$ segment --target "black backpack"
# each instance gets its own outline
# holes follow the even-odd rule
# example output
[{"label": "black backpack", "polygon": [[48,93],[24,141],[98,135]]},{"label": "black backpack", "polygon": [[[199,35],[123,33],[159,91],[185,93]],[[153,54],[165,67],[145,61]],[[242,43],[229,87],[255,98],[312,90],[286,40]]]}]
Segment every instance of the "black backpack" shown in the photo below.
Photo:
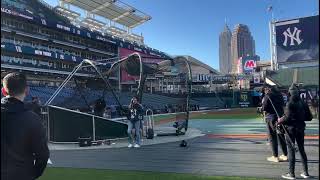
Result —
[{"label": "black backpack", "polygon": [[182,147],[187,147],[188,145],[186,141],[184,140],[182,140],[179,146]]},{"label": "black backpack", "polygon": [[152,128],[148,128],[147,130],[147,134],[146,135],[147,139],[153,139],[154,137],[154,132]]},{"label": "black backpack", "polygon": [[304,111],[305,117],[304,121],[311,121],[313,118],[313,116],[311,112],[307,103],[303,102]]}]

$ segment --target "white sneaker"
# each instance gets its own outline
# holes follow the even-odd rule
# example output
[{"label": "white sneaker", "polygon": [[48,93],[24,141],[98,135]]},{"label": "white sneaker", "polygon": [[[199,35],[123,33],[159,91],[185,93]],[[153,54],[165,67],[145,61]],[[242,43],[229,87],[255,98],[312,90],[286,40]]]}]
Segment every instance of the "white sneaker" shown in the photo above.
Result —
[{"label": "white sneaker", "polygon": [[299,175],[304,178],[305,179],[306,179],[310,177],[309,174],[303,173]]},{"label": "white sneaker", "polygon": [[134,147],[135,148],[140,148],[140,145],[139,144],[135,144]]},{"label": "white sneaker", "polygon": [[132,148],[133,146],[134,145],[130,144],[129,143],[128,148]]},{"label": "white sneaker", "polygon": [[268,157],[267,160],[271,162],[279,162],[279,158],[274,156],[270,156],[272,157]]},{"label": "white sneaker", "polygon": [[282,178],[291,180],[295,180],[295,176],[289,173],[285,174],[281,176]]},{"label": "white sneaker", "polygon": [[279,158],[280,161],[288,161],[288,157],[284,155],[280,155]]}]

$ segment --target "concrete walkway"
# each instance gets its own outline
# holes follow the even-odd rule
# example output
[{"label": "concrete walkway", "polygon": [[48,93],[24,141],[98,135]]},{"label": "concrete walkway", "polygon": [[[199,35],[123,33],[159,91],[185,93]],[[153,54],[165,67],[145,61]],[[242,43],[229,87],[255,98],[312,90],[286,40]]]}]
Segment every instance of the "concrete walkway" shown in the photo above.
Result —
[{"label": "concrete walkway", "polygon": [[[132,170],[161,172],[188,173],[206,175],[233,176],[255,177],[279,179],[280,175],[288,171],[288,162],[274,163],[266,161],[266,157],[270,156],[271,152],[265,141],[250,139],[216,139],[203,136],[188,140],[189,147],[185,148],[180,148],[178,142],[159,144],[147,146],[143,146],[137,149],[121,148],[116,148],[85,150],[51,151],[51,159],[54,167],[90,168],[101,169],[124,170]],[[319,142],[310,140],[305,142],[309,163],[309,171],[313,178],[311,179],[319,179]],[[298,160],[296,164],[296,173],[297,177],[302,169],[298,154],[297,156]]]},{"label": "concrete walkway", "polygon": [[[211,120],[200,120],[190,122],[190,127],[186,135],[182,136],[172,136],[156,137],[152,140],[144,139],[142,148],[127,148],[127,140],[116,141],[115,144],[80,148],[75,144],[72,145],[50,144],[51,153],[50,158],[54,164],[48,166],[59,167],[86,168],[121,170],[131,170],[161,172],[188,173],[205,175],[234,176],[280,179],[280,176],[288,171],[288,162],[273,163],[266,161],[266,157],[271,156],[270,146],[266,145],[265,132],[265,126],[264,122],[250,121],[224,120],[215,121]],[[319,138],[310,138],[305,140],[305,147],[308,158],[309,172],[313,177],[310,179],[319,179]],[[311,121],[307,126],[307,134],[315,136],[319,136],[319,120]],[[156,133],[173,131],[175,130],[167,125],[158,126]],[[296,174],[298,180],[301,170],[302,170],[299,153],[297,153]],[[187,139],[188,147],[184,148],[179,147],[179,144],[182,139]],[[246,136],[251,134],[254,136]]]},{"label": "concrete walkway", "polygon": [[[172,142],[176,142],[184,140],[191,139],[197,137],[203,136],[206,134],[203,134],[200,130],[193,128],[189,128],[186,134],[185,135],[177,136],[157,136],[157,134],[164,133],[174,133],[175,131],[173,127],[156,127],[154,130],[156,136],[152,139],[148,139],[144,138],[142,140],[142,146],[167,143]],[[77,144],[73,144],[53,143],[49,143],[49,149],[52,150],[77,150],[96,149],[117,148],[126,147],[128,146],[128,142],[127,138],[123,138],[125,139],[115,141],[111,141],[110,145],[103,144],[98,146],[83,147],[79,147],[79,145]]]}]

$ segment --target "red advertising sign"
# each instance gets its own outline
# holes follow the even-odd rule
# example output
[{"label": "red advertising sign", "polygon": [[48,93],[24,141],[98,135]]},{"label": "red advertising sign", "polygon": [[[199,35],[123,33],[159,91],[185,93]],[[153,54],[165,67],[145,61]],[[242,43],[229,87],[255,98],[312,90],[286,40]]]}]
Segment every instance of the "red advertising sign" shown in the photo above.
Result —
[{"label": "red advertising sign", "polygon": [[[135,51],[123,48],[120,48],[120,57],[122,58],[127,56],[135,52],[137,52],[141,55],[143,63],[158,63],[163,60],[161,58],[157,59],[157,56],[151,56],[144,53],[138,52],[140,51]],[[137,76],[132,76],[127,73],[124,69],[121,69],[121,82],[135,81],[136,80],[140,78]]]},{"label": "red advertising sign", "polygon": [[255,60],[248,60],[245,62],[244,69],[247,70],[251,70],[256,67],[256,65]]},{"label": "red advertising sign", "polygon": [[253,72],[257,65],[257,60],[258,62],[259,58],[258,56],[245,56],[243,57],[242,58],[242,63],[243,69],[243,73],[244,73],[248,74],[247,73],[251,74]]}]

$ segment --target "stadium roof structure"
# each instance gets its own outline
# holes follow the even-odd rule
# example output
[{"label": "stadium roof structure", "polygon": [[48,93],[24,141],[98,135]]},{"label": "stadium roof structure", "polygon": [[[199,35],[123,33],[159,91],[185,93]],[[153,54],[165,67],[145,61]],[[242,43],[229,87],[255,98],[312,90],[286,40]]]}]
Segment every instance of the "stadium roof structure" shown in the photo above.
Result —
[{"label": "stadium roof structure", "polygon": [[140,11],[129,5],[118,0],[61,0],[61,1],[78,7],[85,10],[90,13],[98,15],[108,19],[114,22],[116,22],[129,28],[133,28],[151,19],[151,16],[148,15]]},{"label": "stadium roof structure", "polygon": [[99,31],[103,28],[106,24],[93,18],[88,17],[84,18],[81,22],[81,26],[82,25],[91,29],[93,29]]},{"label": "stadium roof structure", "polygon": [[294,68],[282,69],[272,73],[267,74],[266,80],[267,79],[273,83],[281,87],[290,87],[293,82],[296,83],[302,83],[304,87],[305,86],[319,86],[319,67],[303,67],[299,68]]},{"label": "stadium roof structure", "polygon": [[58,7],[53,8],[61,14],[66,17],[70,20],[73,21],[79,17],[80,17],[81,14],[77,12],[71,10],[63,7],[61,6],[56,6]]},{"label": "stadium roof structure", "polygon": [[184,58],[185,56],[187,60],[194,64],[202,67],[212,72],[213,73],[218,75],[221,74],[220,72],[206,64],[202,62],[191,56],[186,56],[188,55],[184,56]]},{"label": "stadium roof structure", "polygon": [[112,35],[122,38],[124,38],[130,41],[135,41],[141,43],[143,43],[143,37],[132,33],[130,34],[129,35],[126,31],[115,26],[111,26],[106,29],[106,32]]}]

